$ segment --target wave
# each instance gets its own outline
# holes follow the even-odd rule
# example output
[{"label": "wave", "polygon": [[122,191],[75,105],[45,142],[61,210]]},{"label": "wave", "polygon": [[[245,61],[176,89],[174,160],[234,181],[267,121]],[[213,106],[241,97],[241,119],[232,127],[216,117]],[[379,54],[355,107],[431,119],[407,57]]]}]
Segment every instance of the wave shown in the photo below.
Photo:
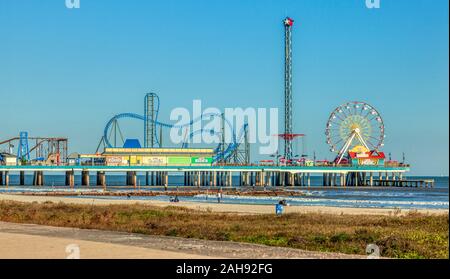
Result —
[{"label": "wave", "polygon": [[[443,206],[448,207],[450,202],[440,201],[406,201],[384,200],[367,200],[345,199],[332,199],[334,200],[319,198],[291,197],[285,196],[267,197],[247,196],[227,195],[223,195],[223,200],[234,200],[235,202],[242,201],[243,203],[250,202],[272,202],[276,201],[277,202],[283,199],[292,204],[315,203],[326,203],[359,204],[371,204],[373,205],[378,204],[378,205],[382,204],[395,206],[396,205],[404,205],[413,206],[417,205],[426,206]],[[206,199],[206,195],[196,195],[195,198]],[[217,197],[214,195],[208,195],[208,198],[214,199]]]}]

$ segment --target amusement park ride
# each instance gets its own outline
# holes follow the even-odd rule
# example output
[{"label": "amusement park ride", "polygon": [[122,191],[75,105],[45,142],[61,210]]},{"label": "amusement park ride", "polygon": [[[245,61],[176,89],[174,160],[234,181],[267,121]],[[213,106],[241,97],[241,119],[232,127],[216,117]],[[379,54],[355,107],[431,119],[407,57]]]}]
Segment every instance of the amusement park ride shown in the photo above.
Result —
[{"label": "amusement park ride", "polygon": [[[116,140],[118,131],[123,143],[123,136],[118,123],[118,119],[130,118],[144,121],[144,148],[158,147],[162,147],[162,128],[174,129],[181,129],[192,128],[193,124],[204,119],[219,118],[222,124],[221,131],[202,129],[193,131],[192,129],[182,144],[181,148],[188,148],[189,142],[196,134],[207,133],[216,136],[222,140],[215,149],[215,155],[212,162],[218,163],[241,164],[249,164],[250,160],[250,153],[247,134],[248,130],[248,124],[244,124],[240,129],[238,134],[231,123],[225,118],[223,113],[206,113],[195,119],[187,123],[176,125],[162,122],[158,120],[159,105],[160,103],[158,95],[154,93],[148,93],[145,97],[144,116],[133,113],[122,113],[116,115],[108,121],[104,129],[103,135],[97,148],[96,153],[100,151],[102,144],[104,148],[121,147]],[[230,130],[232,134],[230,143],[225,142],[225,131]],[[160,132],[158,137],[156,127],[159,127]],[[226,124],[229,129],[225,129]],[[112,143],[112,138],[115,141]]]},{"label": "amusement park ride", "polygon": [[[68,154],[68,138],[46,137],[28,137],[28,132],[20,132],[19,137],[14,137],[4,141],[0,142],[0,146],[7,145],[9,151],[4,153],[11,155],[13,154],[13,149],[17,144],[17,153],[16,158],[18,163],[25,164],[33,163],[34,164],[59,165],[66,162]],[[31,154],[35,153],[35,157],[31,160]],[[34,140],[34,145],[30,145]]]},{"label": "amusement park ride", "polygon": [[358,148],[362,153],[370,151],[378,151],[384,144],[384,140],[385,136],[384,131],[385,129],[383,121],[377,110],[372,106],[366,103],[354,101],[355,102],[349,102],[338,107],[332,112],[327,122],[325,134],[326,136],[326,143],[330,145],[330,152],[338,152],[334,163],[339,164],[343,162],[348,163],[349,159],[349,155],[348,151],[356,147],[361,146],[365,148]]}]

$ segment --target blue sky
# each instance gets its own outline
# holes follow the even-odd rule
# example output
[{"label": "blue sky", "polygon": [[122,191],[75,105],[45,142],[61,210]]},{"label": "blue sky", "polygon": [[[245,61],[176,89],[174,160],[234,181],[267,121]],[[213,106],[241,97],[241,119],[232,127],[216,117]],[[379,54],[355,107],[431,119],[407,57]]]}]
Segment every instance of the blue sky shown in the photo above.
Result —
[{"label": "blue sky", "polygon": [[[307,151],[316,153],[319,159],[332,157],[325,142],[324,130],[328,116],[335,107],[348,101],[357,100],[368,102],[378,109],[384,119],[387,135],[384,150],[398,160],[405,151],[407,160],[413,165],[412,175],[448,175],[449,163],[448,1],[444,0],[381,0],[381,9],[366,9],[365,0],[311,0],[275,1],[261,0],[219,1],[81,0],[81,9],[66,9],[64,0],[0,0],[0,99],[2,110],[0,141],[17,135],[22,129],[34,136],[68,136],[70,151],[94,152],[105,124],[116,113],[127,112],[143,113],[143,95],[150,91],[158,93],[161,101],[160,119],[169,122],[170,111],[176,107],[192,107],[192,99],[201,99],[204,107],[279,107],[283,113],[283,18],[288,15],[295,19],[293,71],[294,103],[294,131],[307,134]],[[142,123],[125,120],[121,125],[129,137],[142,137]]]}]

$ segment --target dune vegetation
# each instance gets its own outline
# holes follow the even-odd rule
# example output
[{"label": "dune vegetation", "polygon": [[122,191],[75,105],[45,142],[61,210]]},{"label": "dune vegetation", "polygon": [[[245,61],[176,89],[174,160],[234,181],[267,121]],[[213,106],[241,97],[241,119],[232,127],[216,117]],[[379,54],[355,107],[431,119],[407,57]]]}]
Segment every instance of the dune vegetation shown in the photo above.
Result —
[{"label": "dune vegetation", "polygon": [[301,214],[295,213],[278,216],[267,214],[241,214],[208,212],[170,206],[160,207],[139,204],[131,205],[114,205],[102,206],[80,205],[48,202],[42,203],[26,203],[7,201],[0,201],[0,221],[20,223],[30,223],[54,226],[120,231],[152,235],[161,235],[212,240],[244,242],[301,249],[314,251],[337,252],[352,254],[366,254],[366,245],[375,244],[380,248],[381,257],[404,258],[449,258],[448,245],[449,222],[448,215],[428,215],[412,212],[401,216],[395,213],[390,216],[372,215],[336,215],[316,213]]}]

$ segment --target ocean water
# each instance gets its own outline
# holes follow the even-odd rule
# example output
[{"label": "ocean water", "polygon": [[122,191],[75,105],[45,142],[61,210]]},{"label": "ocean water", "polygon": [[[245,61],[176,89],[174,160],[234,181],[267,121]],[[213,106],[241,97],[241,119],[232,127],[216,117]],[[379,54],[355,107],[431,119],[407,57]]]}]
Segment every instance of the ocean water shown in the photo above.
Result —
[{"label": "ocean water", "polygon": [[[412,177],[416,179],[435,179],[435,187],[431,188],[365,187],[348,187],[344,188],[332,187],[321,187],[322,177],[311,177],[313,187],[284,187],[288,191],[302,192],[303,196],[293,196],[263,197],[228,195],[223,195],[222,203],[245,204],[275,204],[281,199],[285,199],[291,205],[307,205],[346,207],[379,208],[422,209],[449,209],[449,177]],[[64,184],[65,175],[45,175],[45,181],[46,185],[41,187],[35,186],[19,186],[19,177],[13,174],[10,179],[12,184],[8,187],[0,186],[0,193],[38,192],[59,191],[71,191],[68,186],[57,186]],[[111,175],[107,176],[108,191],[134,191],[134,187],[124,187],[126,176]],[[217,197],[213,194],[208,195],[199,195],[191,197],[179,197],[180,202],[187,201],[210,203],[217,203]],[[168,201],[170,197],[163,195],[152,197],[145,197],[133,196],[129,198],[121,196],[109,197],[96,197],[111,199],[133,199],[140,200],[144,199]],[[102,187],[92,186],[88,187],[80,185],[81,177],[76,175],[75,179],[76,183],[74,190],[79,192],[88,191],[102,191]],[[183,182],[183,176],[170,176],[169,186],[181,186]],[[139,190],[162,190],[162,187],[139,186]],[[143,185],[146,177],[141,174],[138,178],[138,185]],[[27,174],[25,184],[31,184],[33,176]],[[95,184],[95,176],[90,176],[91,184]],[[238,185],[238,177],[234,177],[233,181],[234,185]],[[281,187],[264,187],[268,190]],[[84,195],[79,198],[92,198]],[[261,186],[254,189],[261,189]]]}]

